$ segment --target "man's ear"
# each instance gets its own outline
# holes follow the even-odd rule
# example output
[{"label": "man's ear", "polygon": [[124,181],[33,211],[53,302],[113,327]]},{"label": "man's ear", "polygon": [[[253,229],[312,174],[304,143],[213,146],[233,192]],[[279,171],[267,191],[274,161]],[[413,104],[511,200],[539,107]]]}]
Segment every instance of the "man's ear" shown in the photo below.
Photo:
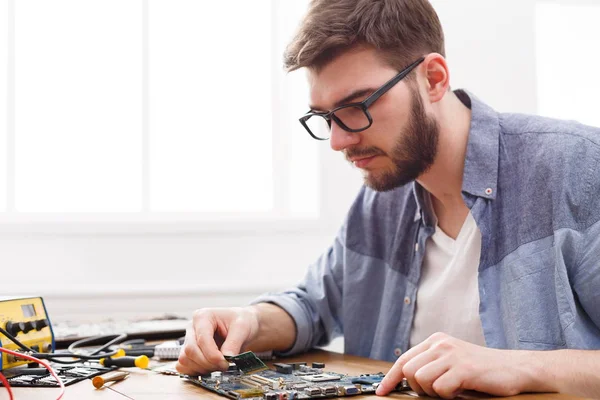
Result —
[{"label": "man's ear", "polygon": [[437,53],[428,54],[423,62],[425,71],[427,84],[427,95],[431,103],[435,103],[441,100],[449,89],[449,70],[445,58],[441,55]]}]

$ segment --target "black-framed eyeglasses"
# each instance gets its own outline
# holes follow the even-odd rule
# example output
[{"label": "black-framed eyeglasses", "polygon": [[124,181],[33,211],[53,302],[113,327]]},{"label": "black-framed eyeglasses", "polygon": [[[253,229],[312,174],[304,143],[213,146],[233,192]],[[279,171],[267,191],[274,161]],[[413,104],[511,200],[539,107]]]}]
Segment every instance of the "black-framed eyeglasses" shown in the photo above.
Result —
[{"label": "black-framed eyeglasses", "polygon": [[424,56],[404,69],[361,102],[345,104],[338,107],[328,112],[309,112],[299,119],[300,122],[312,137],[317,140],[328,140],[330,132],[332,120],[343,129],[349,132],[360,132],[366,130],[372,125],[373,121],[368,109],[372,104],[410,73],[417,66],[424,61]]}]

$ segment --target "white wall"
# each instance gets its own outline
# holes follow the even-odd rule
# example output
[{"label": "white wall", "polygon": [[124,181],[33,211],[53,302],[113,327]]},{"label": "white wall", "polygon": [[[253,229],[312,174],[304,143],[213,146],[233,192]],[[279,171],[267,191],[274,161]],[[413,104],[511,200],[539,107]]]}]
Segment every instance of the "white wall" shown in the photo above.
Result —
[{"label": "white wall", "polygon": [[[133,230],[94,225],[87,226],[88,233],[53,232],[52,226],[41,233],[28,233],[28,227],[6,227],[0,237],[4,294],[25,293],[44,295],[53,319],[108,317],[128,317],[143,314],[174,312],[188,315],[196,308],[206,306],[223,306],[243,304],[263,291],[279,289],[292,284],[302,277],[304,270],[329,244],[360,182],[359,172],[352,170],[339,154],[335,154],[324,144],[314,143],[323,147],[322,192],[326,221],[311,225],[276,223],[235,230],[229,233],[222,229],[215,232],[206,229],[145,233],[143,227]],[[499,110],[536,113],[536,65],[533,28],[534,0],[489,1],[475,0],[434,0],[446,32],[447,52],[454,88],[465,87]],[[105,233],[94,234],[95,228]]]},{"label": "white wall", "polygon": [[478,97],[500,111],[512,112],[535,113],[537,105],[536,98],[536,73],[534,16],[536,0],[462,0],[458,1],[440,0],[432,0],[445,31],[447,56],[451,77],[451,84],[453,88],[463,87],[468,89]]}]

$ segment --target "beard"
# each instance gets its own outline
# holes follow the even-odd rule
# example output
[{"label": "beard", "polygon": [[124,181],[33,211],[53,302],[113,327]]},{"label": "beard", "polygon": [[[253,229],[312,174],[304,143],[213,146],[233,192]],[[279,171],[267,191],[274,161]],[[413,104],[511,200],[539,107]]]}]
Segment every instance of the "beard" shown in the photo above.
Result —
[{"label": "beard", "polygon": [[[380,172],[374,171],[365,171],[364,181],[367,186],[376,191],[384,192],[392,190],[415,180],[429,169],[435,161],[439,136],[439,127],[436,120],[426,114],[421,97],[416,89],[411,88],[411,109],[409,123],[401,132],[396,143],[389,156],[393,163],[392,169]],[[347,158],[359,156],[387,155],[381,149],[374,147],[360,149],[349,149],[346,154]]]}]

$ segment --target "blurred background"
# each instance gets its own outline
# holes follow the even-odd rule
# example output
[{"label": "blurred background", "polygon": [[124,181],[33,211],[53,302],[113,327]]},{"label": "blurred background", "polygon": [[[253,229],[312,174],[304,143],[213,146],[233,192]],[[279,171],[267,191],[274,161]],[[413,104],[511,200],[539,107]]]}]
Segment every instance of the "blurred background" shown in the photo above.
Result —
[{"label": "blurred background", "polygon": [[[286,74],[281,67],[282,53],[307,5],[307,0],[204,1],[188,0],[0,0],[0,155],[0,253],[2,293],[43,295],[53,320],[128,318],[169,313],[187,316],[200,307],[243,305],[262,292],[280,290],[298,282],[306,269],[330,244],[361,183],[361,175],[324,143],[310,139],[297,120],[308,108],[307,90],[303,71]],[[445,29],[452,88],[464,87],[499,111],[541,114],[600,126],[597,98],[600,86],[596,71],[600,61],[600,2],[577,0],[551,1],[521,0],[441,0],[433,2]]]}]

